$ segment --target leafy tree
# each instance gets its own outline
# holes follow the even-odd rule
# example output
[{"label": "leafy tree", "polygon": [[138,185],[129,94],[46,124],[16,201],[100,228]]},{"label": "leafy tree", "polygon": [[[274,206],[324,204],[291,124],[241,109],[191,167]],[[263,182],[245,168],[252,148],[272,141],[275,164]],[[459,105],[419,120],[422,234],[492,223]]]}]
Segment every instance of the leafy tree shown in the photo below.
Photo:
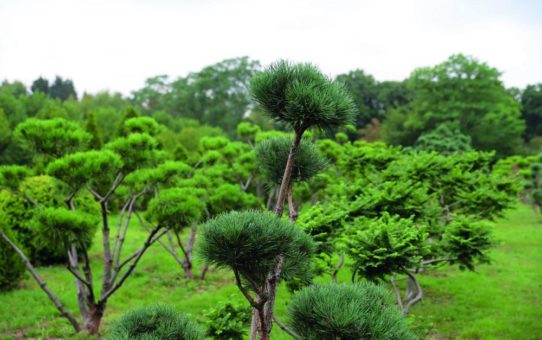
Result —
[{"label": "leafy tree", "polygon": [[[169,231],[169,227],[159,223],[152,228],[140,249],[123,259],[122,254],[124,242],[131,215],[136,207],[136,201],[151,188],[147,185],[141,186],[139,191],[124,195],[116,194],[119,199],[126,199],[113,236],[108,215],[112,212],[108,207],[117,190],[129,173],[141,168],[153,167],[160,158],[160,152],[156,147],[156,141],[148,135],[136,133],[118,139],[106,145],[103,150],[81,151],[69,153],[65,150],[54,160],[47,165],[46,172],[64,183],[66,190],[63,208],[47,206],[39,207],[34,218],[35,224],[44,227],[44,240],[64,249],[68,258],[68,270],[75,278],[78,306],[83,320],[82,324],[67,309],[41,278],[26,255],[8,235],[6,231],[0,229],[0,235],[20,257],[28,270],[62,315],[68,319],[77,332],[84,329],[92,335],[97,333],[109,299],[124,283],[131,274],[147,249]],[[62,144],[66,144],[76,149],[71,143],[74,131],[64,130],[65,122],[54,121],[45,121],[45,128],[39,133],[29,134],[24,131],[38,131],[39,121],[32,121],[23,127],[19,133],[25,137],[32,136],[34,140],[41,139],[44,145],[50,145],[55,138]],[[88,255],[88,247],[85,241],[93,235],[92,229],[97,220],[101,220],[103,255],[102,282],[99,296],[97,294]],[[99,205],[99,213],[92,215],[79,210],[75,203],[76,197],[87,190]],[[2,180],[12,191],[26,172],[14,168],[2,172]],[[51,154],[57,152],[55,148],[43,150]]]},{"label": "leafy tree", "polygon": [[459,54],[451,56],[448,60],[434,67],[421,68],[414,71],[407,81],[407,87],[412,96],[412,101],[406,105],[390,111],[383,127],[384,139],[393,144],[412,145],[422,133],[432,130],[442,123],[453,121],[459,122],[461,132],[471,137],[473,148],[481,150],[496,150],[499,156],[508,155],[514,152],[520,141],[520,137],[524,129],[524,123],[520,116],[520,106],[504,87],[500,79],[501,72],[473,58]]},{"label": "leafy tree", "polygon": [[64,80],[60,76],[56,76],[54,82],[50,85],[48,93],[51,98],[57,98],[64,101],[71,97],[72,98],[77,99],[77,94],[75,90],[74,85],[72,81],[68,79]]},{"label": "leafy tree", "polygon": [[50,91],[49,86],[49,80],[45,79],[40,76],[40,77],[33,81],[32,85],[31,86],[31,90],[33,93],[40,92],[47,95]]},{"label": "leafy tree", "polygon": [[318,285],[308,287],[296,294],[288,307],[288,314],[291,327],[297,334],[299,338],[306,339],[402,339],[417,339],[415,335],[409,328],[405,319],[393,303],[393,298],[383,287],[367,282],[350,285],[340,284]]},{"label": "leafy tree", "polygon": [[522,117],[525,121],[526,127],[524,134],[524,138],[529,141],[536,136],[542,136],[542,84],[536,84],[534,85],[528,85],[521,93],[521,103],[522,109],[521,111]]},{"label": "leafy tree", "polygon": [[382,121],[383,115],[382,109],[379,99],[379,93],[377,81],[370,75],[361,70],[357,70],[337,76],[337,81],[342,82],[352,95],[358,110],[358,115],[356,119],[356,124],[357,128],[364,128],[374,117]]},{"label": "leafy tree", "polygon": [[120,319],[112,325],[105,338],[110,340],[149,339],[172,339],[195,340],[203,340],[205,336],[202,330],[195,322],[190,320],[185,314],[179,312],[170,306],[164,305],[149,305],[151,306],[140,307],[129,311],[122,315]]}]

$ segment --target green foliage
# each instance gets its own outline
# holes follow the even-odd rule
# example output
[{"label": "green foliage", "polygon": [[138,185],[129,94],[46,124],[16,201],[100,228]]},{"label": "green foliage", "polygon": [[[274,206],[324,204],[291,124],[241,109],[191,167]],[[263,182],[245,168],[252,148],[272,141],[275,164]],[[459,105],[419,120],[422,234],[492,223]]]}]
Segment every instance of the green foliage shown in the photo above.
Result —
[{"label": "green foliage", "polygon": [[250,143],[254,143],[255,141],[256,136],[260,131],[261,133],[261,128],[257,125],[253,124],[249,122],[242,122],[238,124],[237,129],[237,136],[241,139],[246,141]]},{"label": "green foliage", "polygon": [[117,174],[124,164],[118,154],[108,150],[101,151],[91,150],[93,151],[79,152],[67,155],[52,162],[48,165],[46,170],[48,174],[57,178],[64,182],[74,191],[84,188],[87,184],[98,190],[103,196],[107,193]]},{"label": "green foliage", "polygon": [[95,116],[93,112],[89,112],[87,116],[87,120],[85,126],[85,130],[93,137],[90,141],[89,146],[91,149],[98,150],[103,146],[103,141],[97,126],[96,120]]},{"label": "green foliage", "polygon": [[105,145],[106,149],[111,150],[120,155],[124,165],[122,169],[124,173],[127,173],[135,170],[139,168],[143,168],[153,164],[158,160],[160,156],[157,149],[158,147],[156,140],[147,134],[134,133],[124,137],[120,137]]},{"label": "green foliage", "polygon": [[213,190],[209,198],[209,211],[212,216],[216,216],[221,213],[233,210],[254,209],[262,208],[262,204],[259,199],[255,196],[242,190],[238,184],[232,184],[224,183]]},{"label": "green foliage", "polygon": [[526,125],[524,136],[526,140],[530,140],[536,136],[542,136],[542,83],[529,85],[521,92],[521,103],[522,109],[521,111],[522,117],[525,121]]},{"label": "green foliage", "polygon": [[475,261],[482,263],[489,263],[489,259],[487,253],[488,249],[492,246],[491,225],[484,221],[475,221],[466,217],[458,217],[447,226],[443,236],[442,246],[444,251],[450,259],[452,264],[457,263],[460,269],[465,269],[474,270],[474,265]]},{"label": "green foliage", "polygon": [[207,222],[203,227],[202,240],[200,244],[200,254],[206,260],[221,267],[228,267],[237,272],[248,281],[262,286],[268,274],[276,265],[279,255],[283,255],[285,260],[280,278],[290,279],[308,270],[309,261],[314,249],[311,238],[293,225],[279,218],[270,212],[254,211],[233,212],[223,214]]},{"label": "green foliage", "polygon": [[288,312],[289,322],[293,330],[304,339],[315,339],[329,340],[336,339],[352,340],[365,339],[417,339],[416,335],[409,329],[405,319],[399,310],[394,304],[392,295],[383,287],[368,282],[351,285],[341,284],[317,285],[308,287],[297,293],[289,305]]},{"label": "green foliage", "polygon": [[16,165],[2,165],[0,168],[0,187],[4,187],[13,190],[17,190],[20,184],[29,174],[30,170],[25,167]]},{"label": "green foliage", "polygon": [[[24,276],[26,268],[13,248],[0,236],[0,292],[15,288]],[[0,230],[8,235],[11,241],[16,240],[13,234],[6,228],[2,227],[3,222],[0,222]]]},{"label": "green foliage", "polygon": [[458,123],[444,123],[439,125],[433,130],[423,133],[417,140],[414,145],[417,150],[434,151],[444,154],[449,154],[457,152],[466,152],[472,150],[471,143],[471,138],[461,133]]},{"label": "green foliage", "polygon": [[32,228],[36,229],[40,229],[40,238],[39,242],[46,243],[54,247],[65,249],[74,242],[79,247],[90,243],[91,242],[97,227],[98,221],[98,217],[81,212],[72,211],[65,208],[49,208],[39,209],[29,223]]},{"label": "green foliage", "polygon": [[146,213],[147,219],[163,227],[170,227],[177,231],[191,224],[200,220],[202,216],[205,207],[205,203],[198,197],[194,195],[194,191],[189,189],[171,188],[160,192],[159,196],[154,197],[150,202]]},{"label": "green foliage", "polygon": [[427,233],[414,224],[412,220],[389,215],[385,213],[380,219],[358,219],[345,236],[349,255],[353,261],[353,273],[370,280],[383,279],[387,275],[418,267],[422,258],[427,252],[428,248],[427,240]]},{"label": "green foliage", "polygon": [[179,312],[173,307],[165,305],[150,305],[128,311],[115,323],[111,327],[105,338],[109,340],[129,340],[133,339],[148,340],[202,340],[206,337],[203,332],[197,324],[189,319],[185,314]]},{"label": "green foliage", "polygon": [[244,335],[247,333],[247,327],[249,326],[251,318],[252,308],[245,304],[241,304],[231,301],[226,302],[221,302],[209,310],[205,315],[207,319],[207,334],[213,339],[236,340],[242,340]]},{"label": "green foliage", "polygon": [[136,117],[134,118],[129,118],[124,121],[123,128],[124,136],[134,133],[147,134],[151,136],[155,136],[160,132],[161,126],[153,118],[147,117]]},{"label": "green foliage", "polygon": [[48,120],[40,120],[32,118],[18,125],[15,131],[15,135],[19,138],[35,152],[54,157],[60,157],[66,154],[83,149],[92,138],[90,134],[86,132],[75,123],[61,118],[57,118]]},{"label": "green foliage", "polygon": [[310,64],[292,64],[283,60],[271,65],[263,72],[257,74],[250,80],[250,89],[253,98],[270,117],[278,121],[286,122],[293,127],[295,131],[300,132],[312,127],[327,130],[336,128],[352,122],[357,111],[353,100],[347,92],[342,84],[334,82],[325,76],[314,66]]},{"label": "green foliage", "polygon": [[416,69],[407,81],[407,86],[412,96],[412,101],[402,107],[390,111],[383,126],[384,140],[393,144],[412,145],[422,133],[430,131],[442,123],[455,121],[460,122],[460,131],[471,138],[473,148],[481,150],[496,150],[499,156],[512,154],[519,145],[525,125],[520,116],[520,105],[506,89],[500,80],[501,72],[473,58],[459,54],[451,56],[447,61],[433,67]]},{"label": "green foliage", "polygon": [[[270,183],[277,184],[281,183],[288,156],[292,143],[291,138],[281,138],[276,137],[267,139],[258,143],[256,149],[256,156],[257,162],[264,176]],[[309,141],[303,139],[298,148],[292,172],[292,181],[297,182],[306,181],[324,169],[327,163],[320,154],[316,146]]]}]

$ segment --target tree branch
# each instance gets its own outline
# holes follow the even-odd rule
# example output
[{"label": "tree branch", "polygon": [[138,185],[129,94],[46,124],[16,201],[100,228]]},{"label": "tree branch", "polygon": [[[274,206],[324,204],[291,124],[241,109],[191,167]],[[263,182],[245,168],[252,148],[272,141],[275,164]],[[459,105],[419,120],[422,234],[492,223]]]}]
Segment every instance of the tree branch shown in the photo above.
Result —
[{"label": "tree branch", "polygon": [[59,312],[69,321],[76,332],[80,332],[81,328],[78,322],[74,316],[70,313],[60,301],[57,296],[52,293],[46,284],[36,271],[28,259],[24,254],[10,238],[0,229],[0,236],[11,246],[21,259],[25,265],[27,269],[31,274],[40,287],[46,294],[53,303]]}]

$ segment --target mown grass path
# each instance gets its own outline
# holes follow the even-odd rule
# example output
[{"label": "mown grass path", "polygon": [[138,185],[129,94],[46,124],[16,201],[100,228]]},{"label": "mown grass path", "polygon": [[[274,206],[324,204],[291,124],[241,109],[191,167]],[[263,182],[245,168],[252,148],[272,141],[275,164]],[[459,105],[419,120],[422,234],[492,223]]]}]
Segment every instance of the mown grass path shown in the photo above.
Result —
[{"label": "mown grass path", "polygon": [[[529,207],[519,206],[495,225],[495,236],[498,243],[491,254],[493,264],[479,266],[476,272],[463,272],[457,269],[445,268],[421,275],[421,283],[427,297],[413,308],[410,319],[414,327],[425,337],[435,339],[542,339],[542,215],[533,213]],[[146,304],[159,302],[172,304],[203,322],[205,311],[221,300],[235,299],[243,301],[234,284],[232,276],[227,271],[211,271],[206,281],[188,281],[183,278],[181,269],[167,253],[156,244],[144,257],[133,275],[110,301],[104,320],[103,330],[126,309]],[[19,289],[6,293],[0,293],[0,338],[85,338],[74,335],[67,321],[62,318],[32,280],[28,277]],[[72,311],[76,311],[76,305],[73,279],[63,267],[57,266],[38,269],[51,288]],[[144,241],[145,233],[135,223],[129,231],[126,253],[131,253]],[[289,298],[286,289],[281,286],[277,308],[278,315],[283,317],[286,304]],[[92,248],[91,254],[94,270],[101,268],[101,259],[98,253],[100,246]],[[289,339],[278,327],[274,327],[272,339]],[[350,276],[344,271],[341,276],[345,281]],[[100,279],[100,273],[96,271],[95,280]],[[95,245],[102,243],[96,236]]]}]

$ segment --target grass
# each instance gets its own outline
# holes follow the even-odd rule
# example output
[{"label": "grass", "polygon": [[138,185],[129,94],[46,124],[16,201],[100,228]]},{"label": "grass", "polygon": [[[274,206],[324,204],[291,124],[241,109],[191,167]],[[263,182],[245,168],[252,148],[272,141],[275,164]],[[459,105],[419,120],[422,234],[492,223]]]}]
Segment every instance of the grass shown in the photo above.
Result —
[{"label": "grass", "polygon": [[[491,254],[493,264],[479,266],[476,272],[464,272],[454,268],[447,267],[421,275],[420,281],[425,293],[425,299],[413,308],[408,320],[423,337],[434,339],[542,339],[542,259],[542,216],[535,214],[527,206],[520,206],[495,225],[495,236],[498,242]],[[171,304],[203,323],[205,312],[220,301],[234,300],[244,301],[234,284],[233,277],[226,271],[211,270],[206,281],[190,281],[183,278],[182,270],[174,260],[159,244],[149,249],[132,275],[123,286],[109,301],[102,327],[103,331],[126,310],[137,306],[159,302]],[[21,288],[0,295],[0,338],[83,338],[74,334],[68,322],[62,318],[34,281],[29,277],[21,283]],[[52,289],[72,312],[77,310],[73,277],[61,266],[39,268],[40,273]],[[145,238],[145,233],[135,222],[128,235],[125,253],[128,254],[138,248]],[[91,252],[92,263],[96,281],[100,278],[101,258],[99,252],[101,248],[101,240],[98,234]],[[283,320],[289,293],[281,286],[276,311]],[[274,327],[272,339],[290,339],[278,327]],[[340,277],[347,282],[350,273],[343,271]]]}]

